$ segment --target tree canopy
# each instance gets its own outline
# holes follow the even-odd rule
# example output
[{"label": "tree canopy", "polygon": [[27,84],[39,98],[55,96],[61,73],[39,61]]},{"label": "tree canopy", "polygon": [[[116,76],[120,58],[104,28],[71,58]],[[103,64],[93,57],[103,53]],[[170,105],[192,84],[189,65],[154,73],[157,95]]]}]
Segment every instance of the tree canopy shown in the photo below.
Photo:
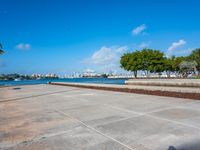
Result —
[{"label": "tree canopy", "polygon": [[134,72],[134,76],[137,77],[137,71],[140,70],[146,71],[149,72],[160,72],[164,71],[164,67],[163,66],[165,61],[164,58],[164,53],[163,53],[158,50],[146,49],[141,50],[143,51],[138,51],[138,50],[131,53],[127,53],[122,56],[120,61],[121,65],[121,67],[128,71],[132,71]]},{"label": "tree canopy", "polygon": [[194,52],[193,50],[189,57],[190,60],[192,60],[196,61],[197,65],[197,69],[200,73],[200,48],[197,49],[194,50]]},{"label": "tree canopy", "polygon": [[193,51],[192,51],[191,55],[185,57],[183,56],[177,57],[173,56],[171,57],[165,57],[164,53],[159,50],[148,49],[144,49],[140,51],[136,50],[137,51],[127,53],[121,56],[121,60],[120,61],[121,67],[128,71],[130,71],[134,72],[134,76],[137,77],[137,73],[140,69],[142,72],[143,70],[147,77],[150,71],[150,73],[160,73],[165,71],[168,77],[170,77],[171,72],[175,72],[182,75],[183,77],[187,77],[190,73],[195,73],[196,70],[200,72],[200,48]]},{"label": "tree canopy", "polygon": [[140,51],[141,55],[140,54],[141,58],[140,58],[142,61],[141,60],[142,64],[142,70],[146,70],[150,72],[160,72],[164,71],[163,64],[164,66],[164,53],[160,52],[162,51],[157,50],[147,49],[142,49],[144,50]]},{"label": "tree canopy", "polygon": [[137,77],[137,71],[142,69],[142,65],[141,54],[139,51],[136,51],[132,53],[127,53],[122,56],[120,62],[121,63],[121,67],[128,71],[130,71],[134,72],[134,76]]},{"label": "tree canopy", "polygon": [[191,73],[195,71],[196,71],[196,67],[197,65],[196,61],[183,61],[179,64],[180,72],[181,74],[182,72],[182,76],[185,77],[186,77]]}]

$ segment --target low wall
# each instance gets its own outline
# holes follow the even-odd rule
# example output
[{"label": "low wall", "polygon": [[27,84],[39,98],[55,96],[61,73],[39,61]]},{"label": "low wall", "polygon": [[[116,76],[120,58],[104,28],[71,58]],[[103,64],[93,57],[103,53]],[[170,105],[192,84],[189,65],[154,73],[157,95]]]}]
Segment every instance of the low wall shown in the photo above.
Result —
[{"label": "low wall", "polygon": [[180,87],[191,87],[200,88],[200,79],[130,79],[124,82],[126,83],[124,84],[129,85],[137,85],[154,86],[163,86]]}]

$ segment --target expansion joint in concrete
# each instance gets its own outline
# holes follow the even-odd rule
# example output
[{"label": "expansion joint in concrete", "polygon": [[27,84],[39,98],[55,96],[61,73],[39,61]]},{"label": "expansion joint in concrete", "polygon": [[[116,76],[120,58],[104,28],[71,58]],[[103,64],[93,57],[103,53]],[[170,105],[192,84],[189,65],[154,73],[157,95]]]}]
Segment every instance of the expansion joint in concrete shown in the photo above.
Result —
[{"label": "expansion joint in concrete", "polygon": [[0,101],[0,103],[8,102],[13,101],[18,101],[25,100],[30,98],[39,97],[43,96],[56,94],[61,93],[70,92],[71,91],[80,90],[78,89],[72,89],[74,90],[69,90],[65,91],[67,90],[61,91],[60,91],[49,93],[42,94],[30,96],[20,98],[8,99]]},{"label": "expansion joint in concrete", "polygon": [[55,110],[56,112],[65,116],[74,120],[75,120],[84,126],[93,131],[111,140],[123,146],[124,147],[125,147],[130,150],[134,150],[134,149],[123,143],[107,135],[92,127],[77,119],[72,116],[65,113],[61,111],[57,110]]}]

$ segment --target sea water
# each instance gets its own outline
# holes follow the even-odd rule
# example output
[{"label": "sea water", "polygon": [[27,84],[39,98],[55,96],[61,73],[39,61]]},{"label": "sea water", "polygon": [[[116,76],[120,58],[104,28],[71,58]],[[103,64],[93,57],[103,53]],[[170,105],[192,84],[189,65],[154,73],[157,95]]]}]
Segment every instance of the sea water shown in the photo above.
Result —
[{"label": "sea water", "polygon": [[101,78],[65,78],[63,79],[47,79],[31,80],[21,80],[17,81],[5,80],[7,81],[3,80],[0,80],[0,86],[6,86],[21,85],[25,85],[42,84],[47,84],[49,82],[67,82],[84,83],[91,83],[108,84],[121,84],[119,85],[125,84],[125,80],[128,80],[124,78],[122,79],[117,79]]}]

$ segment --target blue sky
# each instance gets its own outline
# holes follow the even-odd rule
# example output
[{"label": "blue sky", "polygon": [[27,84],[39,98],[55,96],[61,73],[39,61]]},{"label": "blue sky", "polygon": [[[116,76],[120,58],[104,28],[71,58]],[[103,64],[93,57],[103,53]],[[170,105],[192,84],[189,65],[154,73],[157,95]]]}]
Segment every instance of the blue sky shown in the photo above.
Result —
[{"label": "blue sky", "polygon": [[86,69],[92,69],[98,72],[106,72],[111,70],[115,70],[119,71],[119,57],[124,53],[128,51],[133,51],[137,49],[149,48],[162,50],[167,55],[186,55],[190,53],[192,49],[200,47],[200,13],[199,8],[200,4],[200,0],[107,0],[17,0],[0,0],[0,16],[1,20],[0,27],[0,41],[3,45],[6,53],[0,57],[0,73],[20,73],[24,74],[41,73],[54,73],[61,74],[84,71]]}]

